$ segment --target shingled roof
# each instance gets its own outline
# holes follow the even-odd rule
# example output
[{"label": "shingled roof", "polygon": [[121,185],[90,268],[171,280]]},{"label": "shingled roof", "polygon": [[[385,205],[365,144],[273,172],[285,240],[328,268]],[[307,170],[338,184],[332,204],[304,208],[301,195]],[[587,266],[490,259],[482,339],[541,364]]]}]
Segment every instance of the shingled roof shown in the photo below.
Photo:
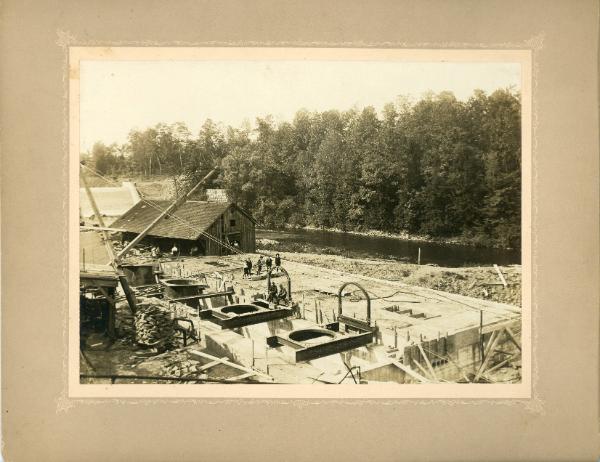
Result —
[{"label": "shingled roof", "polygon": [[[231,202],[219,202],[187,201],[178,208],[174,214],[164,217],[148,234],[152,236],[191,240],[196,240],[230,207],[235,207],[246,215],[248,214]],[[140,233],[167,208],[171,205],[172,201],[140,201],[113,223],[111,227],[124,229],[128,232]]]}]

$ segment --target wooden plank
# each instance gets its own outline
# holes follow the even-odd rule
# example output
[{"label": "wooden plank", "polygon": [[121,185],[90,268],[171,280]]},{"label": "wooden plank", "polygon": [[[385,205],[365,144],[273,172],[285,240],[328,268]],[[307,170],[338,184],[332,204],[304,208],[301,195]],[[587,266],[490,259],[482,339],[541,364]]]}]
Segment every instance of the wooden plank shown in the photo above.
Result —
[{"label": "wooden plank", "polygon": [[499,335],[499,330],[494,330],[496,331],[492,331],[492,333],[489,339],[488,340],[487,346],[485,347],[484,352],[482,358],[481,357],[482,361],[483,362],[485,358],[489,355],[492,350],[493,347],[495,347],[495,342],[497,338]]},{"label": "wooden plank", "polygon": [[510,361],[514,359],[519,356],[520,353],[515,353],[486,371],[485,370],[484,374],[488,374],[500,368]]},{"label": "wooden plank", "polygon": [[417,366],[424,375],[425,377],[426,375],[427,377],[428,373],[425,369],[419,362],[414,359],[413,358],[413,363]]},{"label": "wooden plank", "polygon": [[118,283],[118,280],[116,280],[105,278],[96,278],[86,277],[84,280],[82,277],[81,282],[84,287],[88,288],[103,287],[117,287]]},{"label": "wooden plank", "polygon": [[255,373],[248,372],[231,378],[227,380],[240,380],[251,377],[255,375]]},{"label": "wooden plank", "polygon": [[490,343],[487,349],[485,357],[479,369],[474,378],[474,382],[477,382],[478,380],[485,371],[485,369],[492,355],[491,352],[492,352],[501,336],[501,332],[498,332],[492,342],[490,338]]},{"label": "wooden plank", "polygon": [[438,379],[432,366],[429,360],[427,355],[424,350],[420,342],[417,345],[424,359],[433,378],[436,380]]},{"label": "wooden plank", "polygon": [[443,356],[430,351],[427,351],[431,354],[439,358],[439,359],[446,360],[453,364],[459,371],[467,382],[471,382],[465,374],[463,370],[449,355]]},{"label": "wooden plank", "polygon": [[521,350],[521,346],[516,339],[513,332],[512,331],[509,327],[506,327],[505,330],[509,338],[519,350],[520,352]]},{"label": "wooden plank", "polygon": [[206,364],[198,368],[197,369],[198,372],[206,370],[212,367],[223,363],[228,360],[228,357],[223,357],[218,359],[217,359]]},{"label": "wooden plank", "polygon": [[482,327],[482,334],[486,334],[495,331],[508,327],[510,327],[514,325],[518,325],[519,320],[517,319],[511,319],[509,320],[501,321],[494,323],[489,324]]},{"label": "wooden plank", "polygon": [[507,287],[507,283],[500,269],[497,264],[495,264],[493,265],[501,281],[505,288]]},{"label": "wooden plank", "polygon": [[203,299],[220,297],[224,296],[226,297],[235,293],[234,291],[226,291],[222,292],[206,293],[201,294],[182,297],[174,298],[167,300],[170,302],[178,302],[192,300],[198,300]]},{"label": "wooden plank", "polygon": [[197,350],[189,350],[190,354],[203,357],[209,359],[222,361],[222,363],[233,368],[249,373],[254,373],[252,374],[273,380],[271,376],[258,372],[250,368],[233,363],[233,362],[222,360],[219,358],[204,352]]},{"label": "wooden plank", "polygon": [[432,382],[428,379],[422,376],[415,371],[413,370],[409,367],[400,362],[395,362],[394,364],[399,368],[405,372],[407,374],[416,379],[422,383],[430,383]]}]

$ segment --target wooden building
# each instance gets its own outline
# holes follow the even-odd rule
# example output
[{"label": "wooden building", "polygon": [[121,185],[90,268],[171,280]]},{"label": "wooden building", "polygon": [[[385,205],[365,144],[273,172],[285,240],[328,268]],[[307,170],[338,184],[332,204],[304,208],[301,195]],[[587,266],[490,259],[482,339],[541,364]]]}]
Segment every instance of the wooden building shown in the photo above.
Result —
[{"label": "wooden building", "polygon": [[[166,216],[157,223],[142,241],[147,244],[158,245],[162,251],[169,252],[175,243],[182,255],[226,255],[232,253],[223,243],[239,248],[242,252],[255,252],[255,221],[250,214],[232,202],[210,202],[189,200],[183,204],[172,214]],[[123,229],[123,239],[129,241],[139,234],[165,210],[172,203],[168,201],[142,201],[135,205],[112,224],[113,228]]]}]

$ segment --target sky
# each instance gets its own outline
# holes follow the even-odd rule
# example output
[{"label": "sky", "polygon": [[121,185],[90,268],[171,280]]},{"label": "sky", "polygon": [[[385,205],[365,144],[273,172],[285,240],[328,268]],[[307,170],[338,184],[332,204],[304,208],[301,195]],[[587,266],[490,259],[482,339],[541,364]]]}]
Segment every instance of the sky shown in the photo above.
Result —
[{"label": "sky", "polygon": [[342,110],[372,106],[378,111],[401,95],[417,100],[426,92],[452,91],[458,99],[465,100],[477,89],[490,93],[499,88],[513,87],[520,91],[520,64],[507,62],[481,63],[357,61],[137,61],[82,60],[80,76],[80,147],[83,152],[89,151],[95,142],[100,141],[106,144],[126,142],[128,133],[133,129],[145,129],[160,123],[184,122],[195,136],[206,118],[239,128],[246,120],[254,125],[255,118],[271,114],[276,121],[292,121],[297,110],[321,111],[333,109]]}]

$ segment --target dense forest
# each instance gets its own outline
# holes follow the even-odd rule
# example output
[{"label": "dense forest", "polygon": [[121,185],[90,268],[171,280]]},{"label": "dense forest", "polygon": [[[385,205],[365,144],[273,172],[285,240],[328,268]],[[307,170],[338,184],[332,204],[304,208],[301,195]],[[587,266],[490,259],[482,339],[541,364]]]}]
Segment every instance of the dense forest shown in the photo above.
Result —
[{"label": "dense forest", "polygon": [[231,199],[251,212],[261,227],[310,226],[348,230],[377,230],[395,233],[403,232],[440,238],[458,237],[475,244],[490,246],[515,247],[520,245],[521,164],[520,119],[520,94],[506,88],[488,95],[478,90],[466,101],[457,100],[452,93],[428,94],[414,103],[403,97],[386,105],[379,115],[371,106],[360,110],[313,112],[299,110],[292,121],[275,123],[271,116],[256,119],[256,128],[223,126],[207,119],[195,136],[183,123],[131,131],[126,144],[107,146],[99,142],[86,154],[97,172],[116,177],[179,176],[189,185],[203,176],[215,165],[221,165],[221,173],[211,186],[226,188]]}]

